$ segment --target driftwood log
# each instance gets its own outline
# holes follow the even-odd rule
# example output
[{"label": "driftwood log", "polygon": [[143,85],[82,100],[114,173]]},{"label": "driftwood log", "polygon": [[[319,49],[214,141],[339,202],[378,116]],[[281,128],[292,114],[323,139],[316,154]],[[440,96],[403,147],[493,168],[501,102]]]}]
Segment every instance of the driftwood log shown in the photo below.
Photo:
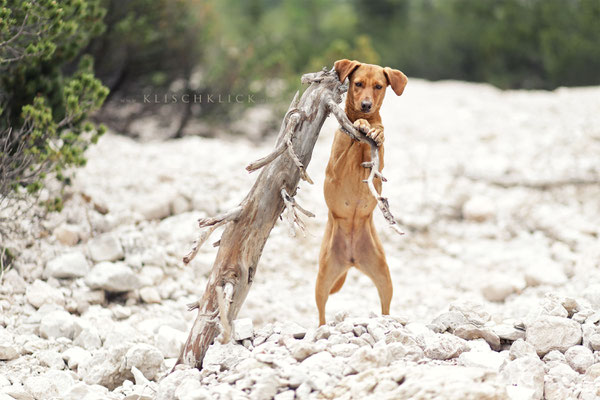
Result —
[{"label": "driftwood log", "polygon": [[236,317],[250,289],[263,248],[278,217],[286,210],[288,220],[294,230],[294,224],[304,228],[297,210],[308,216],[314,216],[296,203],[294,197],[300,179],[312,182],[306,171],[317,139],[323,124],[329,113],[333,113],[344,131],[355,140],[370,143],[372,160],[362,165],[372,171],[366,181],[388,223],[398,232],[397,225],[389,209],[387,200],[376,192],[373,182],[375,178],[385,180],[379,171],[377,144],[354,127],[340,107],[341,95],[348,89],[339,80],[335,70],[324,71],[304,75],[301,82],[310,85],[299,100],[299,92],[294,98],[283,120],[274,151],[267,156],[248,165],[247,170],[251,172],[263,168],[253,187],[239,206],[215,217],[200,220],[201,233],[192,250],[183,260],[186,264],[192,260],[201,246],[218,226],[227,225],[221,238],[215,245],[220,246],[202,299],[190,305],[190,310],[198,309],[198,314],[176,364],[185,364],[201,369],[204,356],[209,346],[221,331],[224,343],[229,340],[231,333],[231,323]]}]

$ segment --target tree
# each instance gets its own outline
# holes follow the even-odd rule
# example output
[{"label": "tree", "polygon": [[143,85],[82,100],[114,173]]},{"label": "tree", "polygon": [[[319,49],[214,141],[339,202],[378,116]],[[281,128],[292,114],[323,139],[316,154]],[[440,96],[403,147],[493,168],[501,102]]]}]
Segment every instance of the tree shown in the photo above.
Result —
[{"label": "tree", "polygon": [[[99,0],[68,0],[12,1],[9,8],[6,0],[0,0],[0,209],[41,189],[48,174],[52,175],[65,184],[71,179],[66,167],[85,165],[83,153],[89,144],[95,142],[103,131],[102,127],[97,129],[86,121],[89,113],[99,108],[109,92],[93,74],[93,64],[90,57],[83,57],[76,67],[70,64],[92,37],[102,32],[104,12]],[[61,207],[59,199],[51,206]]]}]

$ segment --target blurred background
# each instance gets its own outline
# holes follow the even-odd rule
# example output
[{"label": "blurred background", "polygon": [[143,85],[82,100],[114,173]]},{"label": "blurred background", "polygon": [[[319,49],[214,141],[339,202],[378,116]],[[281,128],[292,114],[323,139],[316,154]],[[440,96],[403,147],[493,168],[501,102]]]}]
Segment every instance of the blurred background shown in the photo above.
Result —
[{"label": "blurred background", "polygon": [[[306,0],[114,0],[14,1],[0,0],[0,147],[1,199],[20,190],[35,194],[48,173],[68,183],[64,168],[85,163],[83,152],[107,127],[115,132],[144,139],[165,139],[193,135],[212,137],[222,134],[243,134],[256,141],[275,131],[294,91],[298,89],[301,74],[331,67],[336,59],[347,58],[399,68],[410,77],[433,80],[452,79],[490,83],[502,89],[552,89],[562,86],[599,85],[600,81],[600,1],[596,0]],[[209,96],[239,96],[240,101],[209,101]],[[204,101],[182,101],[196,95],[204,95]]]}]

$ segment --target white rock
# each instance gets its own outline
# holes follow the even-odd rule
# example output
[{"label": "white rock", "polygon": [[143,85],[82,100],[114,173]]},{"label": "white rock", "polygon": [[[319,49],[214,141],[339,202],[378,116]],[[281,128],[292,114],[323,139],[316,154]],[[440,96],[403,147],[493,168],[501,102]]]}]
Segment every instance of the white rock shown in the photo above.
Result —
[{"label": "white rock", "polygon": [[534,346],[538,355],[542,356],[552,350],[566,351],[567,349],[580,343],[582,338],[582,332],[580,324],[569,319],[553,316],[546,316],[542,315],[526,328],[526,341]]},{"label": "white rock", "polygon": [[386,331],[384,327],[383,327],[379,324],[375,322],[370,322],[367,326],[367,330],[369,334],[373,337],[374,341],[377,342],[384,340],[385,340],[385,335]]},{"label": "white rock", "polygon": [[424,355],[432,359],[439,360],[445,360],[457,357],[463,352],[468,350],[468,347],[465,341],[453,335],[445,333],[447,334],[437,334],[430,336],[425,339],[425,344]]},{"label": "white rock", "polygon": [[600,334],[596,333],[589,336],[589,343],[593,350],[596,351],[600,351]]},{"label": "white rock", "polygon": [[82,382],[77,383],[68,389],[63,395],[64,397],[60,400],[103,400],[108,398],[108,389],[102,386],[98,385],[88,385]]},{"label": "white rock", "polygon": [[0,361],[8,361],[13,360],[19,357],[19,350],[13,338],[12,334],[5,330],[0,327]]},{"label": "white rock", "polygon": [[[183,369],[178,368],[160,381],[156,400],[170,400],[177,399],[176,394],[179,387],[187,380],[200,382],[200,371],[195,368],[190,368],[183,365]],[[179,400],[184,400],[183,398],[179,398]]]},{"label": "white rock", "polygon": [[472,399],[503,400],[507,399],[506,389],[501,383],[496,374],[488,370],[458,366],[450,366],[425,365],[406,369],[404,382],[393,392],[388,396],[368,396],[374,399],[384,398],[397,399],[444,399],[461,400]]},{"label": "white rock", "polygon": [[303,340],[299,341],[292,346],[291,345],[290,351],[293,358],[300,362],[304,360],[308,357],[318,352],[323,350],[323,348],[314,343],[307,342]]},{"label": "white rock", "polygon": [[73,344],[89,350],[94,349],[100,348],[102,345],[102,340],[99,331],[93,326],[88,326],[81,329],[80,333],[75,337]]},{"label": "white rock", "polygon": [[167,196],[157,197],[151,199],[147,199],[139,203],[137,209],[143,216],[147,220],[153,220],[162,219],[167,217],[171,215],[171,195]]},{"label": "white rock", "polygon": [[557,286],[563,285],[567,282],[567,278],[561,266],[555,262],[549,259],[538,265],[533,265],[527,268],[525,272],[525,279],[527,286],[538,286],[542,285]]},{"label": "white rock", "polygon": [[249,339],[253,337],[253,323],[251,318],[244,318],[238,319],[233,321],[232,325],[233,331],[233,336],[234,340],[240,341],[245,339]]},{"label": "white rock", "polygon": [[120,262],[116,263],[108,262],[102,262],[95,265],[85,279],[86,284],[93,289],[103,289],[112,292],[124,292],[136,289],[139,287],[139,281],[137,275],[125,264]]},{"label": "white rock", "polygon": [[92,358],[80,364],[78,368],[78,374],[84,382],[90,385],[101,385],[111,390],[122,384],[124,380],[132,377],[125,365],[127,351],[131,348],[131,343],[122,343],[119,345],[113,346],[109,349],[103,348],[96,351],[92,354]]},{"label": "white rock", "polygon": [[46,378],[55,385],[58,391],[59,396],[58,396],[61,400],[64,399],[64,394],[74,385],[76,381],[76,377],[73,373],[69,371],[55,370],[49,370],[42,374],[41,377]]},{"label": "white rock", "polygon": [[[544,388],[544,363],[536,356],[524,356],[516,359],[507,363],[502,370],[502,376],[507,385],[507,389],[511,386],[516,386],[531,392],[530,399],[542,399]],[[520,397],[525,399],[528,397]]]},{"label": "white rock", "polygon": [[586,372],[587,368],[594,364],[594,356],[591,350],[586,347],[579,345],[569,348],[565,353],[565,357],[567,362],[571,367],[574,370],[582,374]]},{"label": "white rock", "polygon": [[27,301],[36,308],[40,308],[44,304],[56,304],[62,306],[65,304],[65,300],[61,291],[48,285],[46,282],[36,279],[31,285],[27,287],[26,294]]},{"label": "white rock", "polygon": [[279,384],[279,381],[275,373],[271,373],[262,376],[260,380],[255,384],[250,394],[250,400],[272,400],[277,393]]},{"label": "white rock", "polygon": [[82,277],[88,273],[90,268],[85,256],[80,252],[74,252],[70,253],[67,253],[53,259],[47,263],[44,273],[45,277],[51,277],[59,279],[68,279]]},{"label": "white rock", "polygon": [[338,357],[350,357],[358,350],[359,346],[355,344],[349,343],[342,343],[331,346],[328,350],[333,356]]},{"label": "white rock", "polygon": [[485,340],[494,350],[499,351],[501,347],[501,342],[499,337],[490,329],[486,327],[479,327],[473,324],[469,324],[461,325],[456,328],[453,333],[457,337],[467,340],[473,340],[481,338]]},{"label": "white rock", "polygon": [[140,281],[143,286],[155,286],[159,284],[164,276],[164,271],[160,267],[149,265],[141,268],[139,276],[140,276]]},{"label": "white rock", "polygon": [[462,208],[462,212],[464,219],[470,221],[481,222],[493,219],[495,215],[496,209],[494,202],[490,198],[483,196],[478,195],[471,198],[466,202],[464,204]]},{"label": "white rock", "polygon": [[171,215],[175,215],[190,211],[191,209],[191,203],[189,199],[184,196],[180,194],[176,196],[175,196],[171,202],[170,209]]},{"label": "white rock", "polygon": [[474,367],[487,369],[495,371],[499,371],[506,361],[505,357],[499,353],[492,351],[484,352],[472,351],[461,353],[458,359],[458,364],[468,367]]},{"label": "white rock", "polygon": [[307,330],[307,329],[295,322],[287,322],[282,328],[282,334],[288,335],[292,335],[295,339],[301,339],[305,337]]},{"label": "white rock", "polygon": [[52,369],[61,370],[65,368],[65,364],[61,355],[55,350],[45,350],[40,352],[36,355],[42,366],[46,366]]},{"label": "white rock", "polygon": [[121,260],[124,256],[123,248],[118,238],[113,233],[107,233],[98,236],[90,240],[87,245],[91,257],[94,262],[111,261]]},{"label": "white rock", "polygon": [[546,400],[561,400],[573,398],[577,398],[574,392],[575,386],[580,376],[567,365],[562,363],[558,363],[549,369],[544,379],[545,383],[544,390],[544,396]]},{"label": "white rock", "polygon": [[485,284],[481,289],[482,294],[487,300],[495,302],[502,302],[510,295],[517,292],[519,288],[516,284],[509,280],[501,279],[495,279]]},{"label": "white rock", "polygon": [[391,362],[391,356],[385,347],[370,348],[365,346],[358,349],[354,353],[348,360],[347,363],[352,369],[359,373],[368,369],[386,366]]},{"label": "white rock", "polygon": [[583,292],[583,297],[587,300],[588,300],[592,307],[596,310],[600,309],[600,284],[593,284],[586,287]]},{"label": "white rock", "polygon": [[5,271],[3,278],[3,283],[11,285],[14,294],[22,294],[26,293],[26,290],[28,286],[27,282],[23,279],[15,269],[10,269],[7,271]]},{"label": "white rock", "polygon": [[513,341],[520,339],[525,339],[526,335],[525,330],[518,329],[511,325],[505,324],[500,324],[492,326],[492,331],[501,339]]},{"label": "white rock", "polygon": [[125,364],[126,368],[130,369],[134,366],[140,370],[148,380],[153,380],[157,375],[164,360],[162,353],[156,347],[146,344],[136,344],[126,353],[125,358],[126,362]]},{"label": "white rock", "polygon": [[522,339],[518,339],[511,345],[509,354],[511,359],[515,359],[527,356],[537,356],[537,353],[535,349],[531,344],[527,342]]},{"label": "white rock", "polygon": [[118,320],[122,320],[128,318],[132,315],[132,311],[131,308],[127,307],[117,304],[112,309],[113,314],[116,319]]},{"label": "white rock", "polygon": [[204,388],[201,383],[199,379],[187,378],[176,388],[175,393],[175,400],[212,400],[212,396],[208,389]]},{"label": "white rock", "polygon": [[78,369],[78,366],[90,360],[92,356],[90,352],[78,346],[74,346],[66,350],[62,353],[62,357],[67,363],[68,367],[72,370]]},{"label": "white rock", "polygon": [[549,352],[543,357],[543,361],[548,364],[554,362],[562,363],[566,364],[566,359],[564,355],[564,354],[557,350],[553,350]]},{"label": "white rock", "polygon": [[157,336],[155,341],[157,346],[162,353],[165,358],[169,358],[178,357],[181,349],[183,345],[187,339],[187,334],[183,332],[166,325],[164,325],[159,328]]},{"label": "white rock", "polygon": [[491,317],[489,313],[485,310],[483,304],[474,301],[466,300],[458,300],[451,303],[449,307],[449,311],[456,311],[462,313],[467,320],[471,323],[480,326],[484,324],[489,321]]},{"label": "white rock", "polygon": [[153,304],[160,303],[161,301],[161,297],[159,291],[154,287],[144,287],[139,290],[140,297],[145,303],[149,304]]},{"label": "white rock", "polygon": [[41,318],[39,330],[41,337],[48,339],[49,338],[56,338],[65,337],[71,339],[73,339],[76,327],[74,316],[63,310],[55,310],[46,314]]},{"label": "white rock", "polygon": [[48,378],[43,376],[33,376],[26,379],[23,384],[24,389],[32,395],[36,400],[40,400],[51,399],[56,398],[59,394],[58,386]]},{"label": "white rock", "polygon": [[12,399],[21,400],[35,400],[33,396],[27,391],[25,389],[21,384],[16,383],[8,387],[4,387],[0,393],[5,394],[10,398],[5,400],[14,400]]},{"label": "white rock", "polygon": [[292,390],[287,390],[283,392],[281,392],[279,393],[274,396],[274,400],[294,400],[295,396],[295,392]]},{"label": "white rock", "polygon": [[69,246],[74,246],[79,242],[80,238],[80,234],[81,230],[78,226],[69,224],[63,224],[54,229],[53,233],[54,235],[60,243]]}]

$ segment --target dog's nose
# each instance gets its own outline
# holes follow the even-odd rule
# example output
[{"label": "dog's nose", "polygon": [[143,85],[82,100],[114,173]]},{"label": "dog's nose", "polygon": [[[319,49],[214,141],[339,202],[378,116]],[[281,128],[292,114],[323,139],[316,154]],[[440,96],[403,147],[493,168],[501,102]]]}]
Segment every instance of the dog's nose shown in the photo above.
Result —
[{"label": "dog's nose", "polygon": [[362,111],[370,111],[372,106],[372,102],[367,100],[365,100],[361,102]]}]

